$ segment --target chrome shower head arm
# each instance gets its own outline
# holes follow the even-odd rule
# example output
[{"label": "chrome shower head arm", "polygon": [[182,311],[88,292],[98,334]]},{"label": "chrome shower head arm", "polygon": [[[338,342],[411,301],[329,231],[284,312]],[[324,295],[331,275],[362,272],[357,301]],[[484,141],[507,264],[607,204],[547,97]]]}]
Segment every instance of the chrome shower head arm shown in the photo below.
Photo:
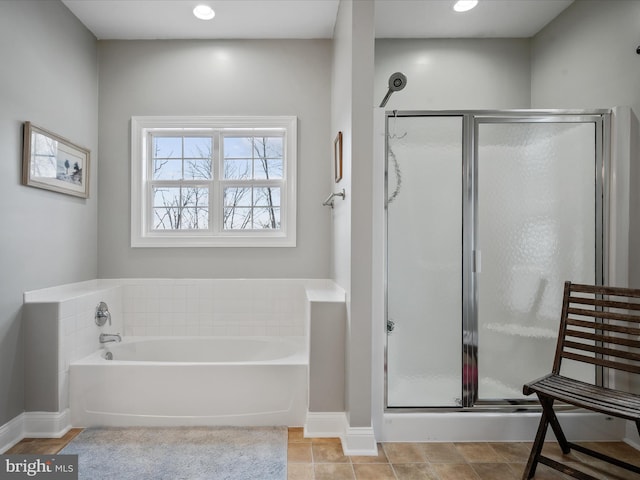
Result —
[{"label": "chrome shower head arm", "polygon": [[393,90],[389,89],[387,92],[380,105],[381,108],[385,107],[389,99],[393,92]]}]

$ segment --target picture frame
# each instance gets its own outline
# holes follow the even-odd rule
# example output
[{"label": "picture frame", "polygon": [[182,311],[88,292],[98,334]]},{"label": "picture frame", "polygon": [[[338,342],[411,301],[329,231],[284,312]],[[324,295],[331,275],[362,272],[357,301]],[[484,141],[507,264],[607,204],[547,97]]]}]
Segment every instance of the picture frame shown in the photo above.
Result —
[{"label": "picture frame", "polygon": [[342,178],[343,170],[342,141],[342,133],[340,130],[334,140],[334,173],[335,183],[339,183]]},{"label": "picture frame", "polygon": [[83,198],[89,198],[90,170],[90,150],[75,144],[68,140],[47,130],[36,126],[29,122],[24,122],[23,149],[22,184],[66,194]]}]

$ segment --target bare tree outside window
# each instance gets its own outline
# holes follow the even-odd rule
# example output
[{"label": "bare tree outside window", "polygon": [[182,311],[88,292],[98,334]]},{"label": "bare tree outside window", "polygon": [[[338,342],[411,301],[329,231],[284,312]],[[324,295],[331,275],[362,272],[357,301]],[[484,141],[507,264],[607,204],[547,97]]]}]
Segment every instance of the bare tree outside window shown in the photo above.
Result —
[{"label": "bare tree outside window", "polygon": [[209,187],[207,183],[201,184],[202,181],[208,182],[212,177],[212,150],[210,137],[154,137],[153,169],[152,176],[154,180],[153,193],[154,229],[161,230],[200,230],[209,228]]},{"label": "bare tree outside window", "polygon": [[151,186],[151,200],[154,230],[206,230],[211,228],[211,203],[215,188],[222,188],[223,203],[220,209],[223,230],[279,230],[281,226],[281,185],[284,171],[283,136],[221,135],[223,161],[219,164],[222,171],[218,181],[214,183],[214,138],[206,136],[166,135],[153,136],[150,168]]},{"label": "bare tree outside window", "polygon": [[283,176],[283,137],[279,136],[224,136],[224,178],[230,180],[237,180],[239,184],[246,181],[247,185],[236,185],[224,188],[224,205],[223,222],[224,228],[229,230],[244,229],[260,230],[273,229],[280,229],[280,186],[270,186],[270,180],[281,180]]}]

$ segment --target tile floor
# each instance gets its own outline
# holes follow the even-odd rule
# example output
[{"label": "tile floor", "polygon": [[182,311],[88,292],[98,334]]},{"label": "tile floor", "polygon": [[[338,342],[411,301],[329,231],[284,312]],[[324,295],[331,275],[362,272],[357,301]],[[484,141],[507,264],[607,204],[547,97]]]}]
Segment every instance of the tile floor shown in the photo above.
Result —
[{"label": "tile floor", "polygon": [[[339,439],[315,439],[304,438],[302,428],[290,428],[288,451],[288,480],[521,480],[531,443],[386,443],[378,445],[378,457],[344,457]],[[604,480],[640,480],[639,475],[614,467],[581,454],[572,452],[569,457],[573,466]],[[587,445],[623,460],[640,465],[640,452],[621,442]],[[571,478],[543,465],[539,465],[535,476],[537,480],[558,480]],[[555,443],[549,443],[544,448],[545,454],[551,458],[567,460]]]},{"label": "tile floor", "polygon": [[[288,480],[517,480],[521,479],[531,443],[386,443],[378,445],[378,457],[344,456],[339,439],[303,438],[303,428],[290,428],[288,447]],[[572,453],[568,456],[573,466],[604,480],[640,480],[640,475],[622,470],[578,453]],[[56,454],[82,430],[73,428],[61,439],[24,439],[5,453],[10,454]],[[621,442],[586,445],[623,460],[640,465],[640,452]],[[571,478],[539,464],[535,480],[557,480]],[[545,454],[553,458],[567,460],[555,443],[545,445]]]}]

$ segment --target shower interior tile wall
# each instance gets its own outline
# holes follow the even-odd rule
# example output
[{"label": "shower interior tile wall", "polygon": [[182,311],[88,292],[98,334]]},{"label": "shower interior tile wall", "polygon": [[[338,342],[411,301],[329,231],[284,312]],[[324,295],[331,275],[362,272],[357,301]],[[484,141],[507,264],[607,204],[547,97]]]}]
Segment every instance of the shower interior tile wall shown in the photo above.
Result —
[{"label": "shower interior tile wall", "polygon": [[136,336],[264,336],[300,336],[305,334],[305,282],[293,280],[277,280],[203,279],[187,280],[140,279],[136,280],[122,280],[124,334]]}]

